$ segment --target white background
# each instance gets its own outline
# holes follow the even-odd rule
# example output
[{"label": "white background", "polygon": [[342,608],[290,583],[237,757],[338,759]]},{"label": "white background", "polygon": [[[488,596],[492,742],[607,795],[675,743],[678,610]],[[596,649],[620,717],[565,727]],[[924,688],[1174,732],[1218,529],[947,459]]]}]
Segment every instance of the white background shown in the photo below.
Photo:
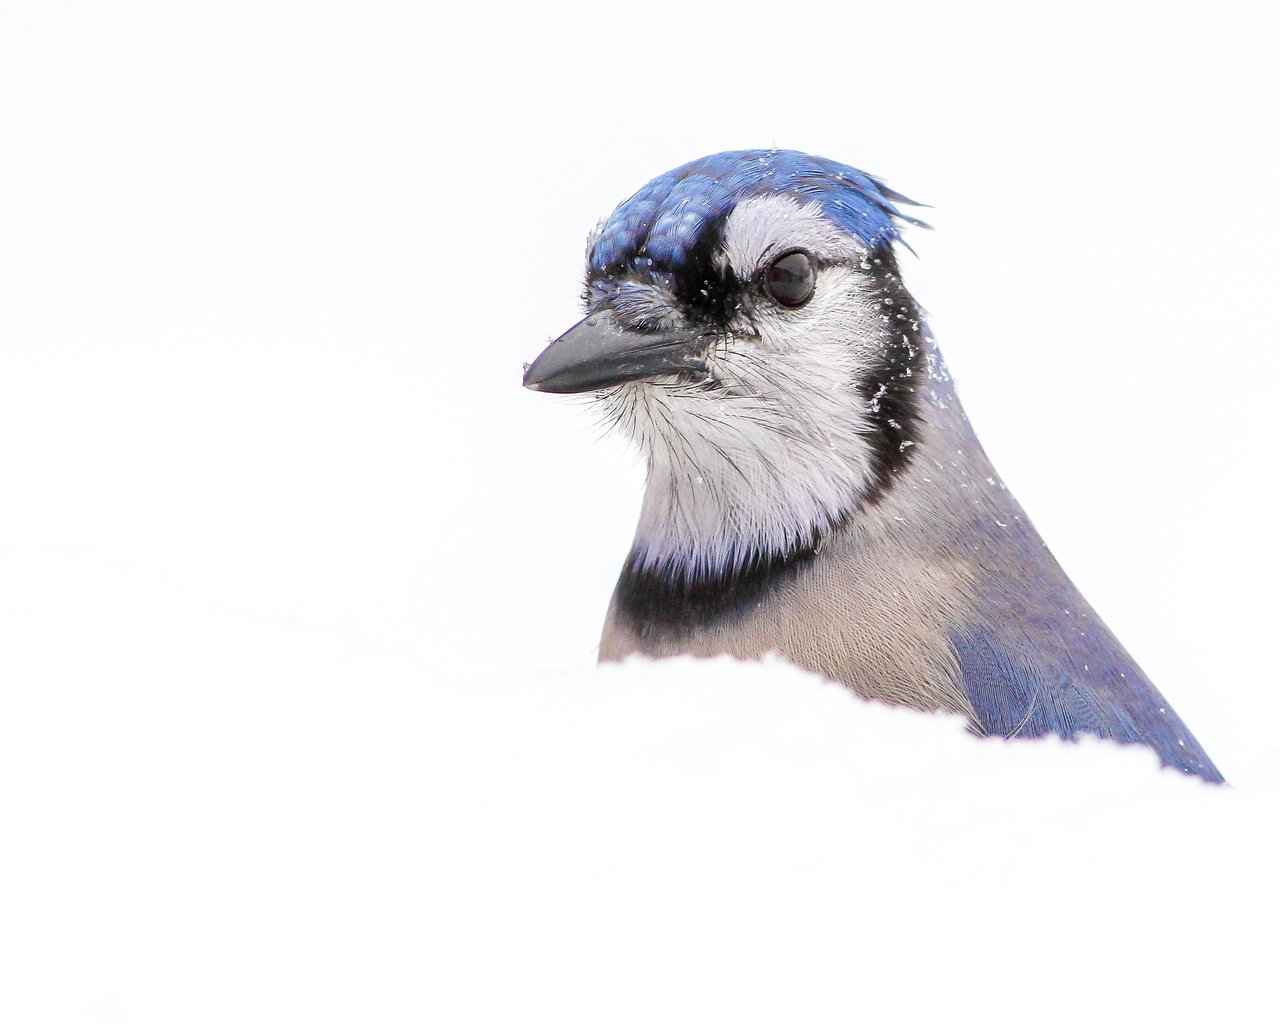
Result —
[{"label": "white background", "polygon": [[[24,4],[0,11],[0,973],[5,1020],[849,1019],[980,1012],[990,1019],[1120,1014],[1260,1019],[1272,987],[1280,769],[1275,638],[1276,340],[1274,4],[587,4],[499,8],[441,4]],[[592,420],[590,401],[523,393],[520,366],[577,317],[583,242],[596,220],[655,174],[710,151],[771,145],[803,149],[860,166],[931,206],[904,262],[987,450],[1064,565],[1235,784],[1218,792],[1158,771],[1146,753],[1094,744],[981,744],[952,721],[874,708],[782,666],[663,665],[592,671],[600,621],[635,520],[643,469]]]}]

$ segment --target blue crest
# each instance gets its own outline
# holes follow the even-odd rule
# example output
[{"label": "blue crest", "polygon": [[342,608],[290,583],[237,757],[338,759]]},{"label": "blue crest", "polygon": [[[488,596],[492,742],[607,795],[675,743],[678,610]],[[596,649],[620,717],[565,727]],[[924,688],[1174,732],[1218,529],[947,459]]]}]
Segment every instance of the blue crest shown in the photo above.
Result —
[{"label": "blue crest", "polygon": [[898,221],[926,227],[924,223],[904,215],[895,204],[918,205],[862,171],[833,161],[791,150],[745,150],[718,153],[686,164],[654,179],[615,209],[589,253],[589,270],[594,273],[635,265],[667,269],[679,268],[706,228],[746,197],[786,193],[805,203],[816,203],[829,220],[873,249],[900,239]]}]

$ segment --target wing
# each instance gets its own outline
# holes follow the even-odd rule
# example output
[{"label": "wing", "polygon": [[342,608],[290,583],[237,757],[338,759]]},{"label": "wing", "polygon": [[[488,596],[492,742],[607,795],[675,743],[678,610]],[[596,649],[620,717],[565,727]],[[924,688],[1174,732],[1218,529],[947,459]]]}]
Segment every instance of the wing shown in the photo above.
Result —
[{"label": "wing", "polygon": [[981,727],[989,734],[1009,738],[1034,738],[1052,733],[1070,740],[1085,732],[1122,743],[1143,743],[1153,748],[1165,764],[1217,784],[1224,779],[1180,719],[1102,623],[1094,619],[1085,630],[1033,630],[1031,635],[1011,623],[1004,628],[973,625],[953,630],[951,637],[960,664],[964,685]]}]

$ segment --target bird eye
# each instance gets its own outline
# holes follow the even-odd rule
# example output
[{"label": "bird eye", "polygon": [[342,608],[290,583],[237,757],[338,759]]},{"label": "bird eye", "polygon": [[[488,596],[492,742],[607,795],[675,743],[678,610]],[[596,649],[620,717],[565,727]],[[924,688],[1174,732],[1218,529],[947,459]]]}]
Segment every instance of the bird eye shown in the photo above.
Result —
[{"label": "bird eye", "polygon": [[804,305],[813,295],[816,275],[812,259],[806,252],[794,251],[775,259],[764,272],[763,285],[767,294],[781,305],[794,308]]}]

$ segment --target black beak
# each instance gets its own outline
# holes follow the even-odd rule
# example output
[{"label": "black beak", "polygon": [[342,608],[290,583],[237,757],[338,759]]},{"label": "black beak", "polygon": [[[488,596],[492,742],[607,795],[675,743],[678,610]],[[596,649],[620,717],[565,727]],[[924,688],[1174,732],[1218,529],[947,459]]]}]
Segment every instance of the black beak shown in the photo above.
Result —
[{"label": "black beak", "polygon": [[606,310],[590,315],[549,345],[525,371],[523,385],[535,391],[565,394],[601,389],[630,381],[665,375],[707,372],[705,356],[714,342],[714,337],[697,331],[639,332],[619,327]]}]

